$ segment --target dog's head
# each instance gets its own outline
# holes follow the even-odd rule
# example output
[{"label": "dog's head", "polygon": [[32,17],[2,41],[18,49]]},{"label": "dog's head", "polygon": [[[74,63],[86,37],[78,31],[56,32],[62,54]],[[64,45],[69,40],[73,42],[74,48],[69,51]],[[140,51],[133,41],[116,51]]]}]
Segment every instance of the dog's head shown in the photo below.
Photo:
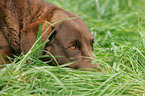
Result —
[{"label": "dog's head", "polygon": [[[95,58],[94,57],[91,52],[93,51],[93,45],[94,39],[85,23],[78,17],[72,13],[62,10],[59,10],[55,11],[51,19],[51,24],[53,24],[53,26],[47,23],[42,20],[41,22],[43,21],[42,29],[43,33],[48,27],[49,29],[42,38],[43,43],[52,31],[53,30],[54,30],[49,39],[49,42],[46,44],[45,49],[47,51],[51,53],[52,55],[57,56],[56,58],[59,64],[63,64],[73,62],[75,63],[68,65],[68,67],[75,68],[75,69],[86,68],[90,68],[99,70],[99,69],[95,67],[100,67],[100,65],[98,64],[91,65],[91,60]],[[33,44],[34,43],[37,36],[38,29],[39,23],[40,25],[39,21],[37,21],[31,24],[27,27],[22,30],[21,41],[21,49],[23,52],[27,52]],[[67,19],[69,18],[73,18],[75,19],[65,20],[63,19]],[[42,53],[46,55],[50,55],[46,52]],[[46,58],[43,60],[50,60],[50,58]],[[54,62],[51,62],[51,64],[54,64]],[[63,20],[65,21],[61,22],[59,22]]]}]

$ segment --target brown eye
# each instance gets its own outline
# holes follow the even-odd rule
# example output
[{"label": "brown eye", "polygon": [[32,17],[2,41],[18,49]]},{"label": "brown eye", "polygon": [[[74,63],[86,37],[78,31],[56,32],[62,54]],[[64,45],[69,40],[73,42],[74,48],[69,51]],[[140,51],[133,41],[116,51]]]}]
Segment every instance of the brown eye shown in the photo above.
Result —
[{"label": "brown eye", "polygon": [[75,50],[77,48],[75,47],[77,46],[73,45],[69,47],[71,48],[69,49]]}]

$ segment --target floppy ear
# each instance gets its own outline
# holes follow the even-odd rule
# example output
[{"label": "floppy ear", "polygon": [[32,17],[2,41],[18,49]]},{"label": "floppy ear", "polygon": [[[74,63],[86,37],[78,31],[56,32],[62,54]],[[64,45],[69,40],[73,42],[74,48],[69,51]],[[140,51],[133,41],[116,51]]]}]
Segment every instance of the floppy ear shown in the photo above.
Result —
[{"label": "floppy ear", "polygon": [[[52,30],[51,24],[50,24],[46,22],[44,21],[46,20],[42,20],[40,21],[36,21],[30,24],[26,27],[21,30],[21,34],[20,47],[21,52],[25,52],[24,53],[28,52],[30,48],[31,48],[35,41],[37,37],[38,29],[39,25],[42,24],[42,33],[46,31],[45,30],[48,28],[50,29],[48,30],[47,31],[43,36],[42,39],[42,43],[46,40]],[[54,10],[54,13],[51,19],[51,23],[52,23],[54,28],[55,27],[58,29],[57,27],[59,27],[57,26],[63,22],[58,22],[68,18],[71,18],[67,15],[69,14],[65,12],[60,10],[56,10],[55,12]],[[77,17],[75,15],[71,17]]]},{"label": "floppy ear", "polygon": [[47,39],[49,35],[52,30],[52,28],[48,23],[43,21],[43,24],[41,20],[41,22],[39,21],[37,21],[35,22],[31,24],[30,24],[26,27],[21,30],[21,35],[20,46],[21,52],[25,53],[28,52],[31,47],[32,47],[36,40],[38,32],[39,25],[42,24],[42,35],[45,31],[46,32],[42,37],[42,42],[40,43],[42,43]]}]

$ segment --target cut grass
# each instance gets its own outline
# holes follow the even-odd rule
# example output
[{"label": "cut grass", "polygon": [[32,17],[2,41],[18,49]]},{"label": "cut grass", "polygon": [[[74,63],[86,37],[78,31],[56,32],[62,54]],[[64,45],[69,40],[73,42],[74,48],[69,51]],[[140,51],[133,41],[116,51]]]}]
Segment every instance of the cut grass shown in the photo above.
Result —
[{"label": "cut grass", "polygon": [[[145,49],[145,37],[145,7],[144,9],[145,1],[143,0],[85,0],[72,0],[46,0],[53,3],[62,8],[72,12],[79,15],[86,22],[95,38],[94,49],[94,53],[96,58],[93,63],[97,62],[101,64],[105,72],[106,73],[96,72],[92,72],[76,70],[71,69],[63,67],[53,67],[48,65],[37,58],[33,57],[28,54],[29,58],[25,59],[31,64],[27,64],[24,61],[21,65],[20,70],[16,70],[16,68],[20,63],[13,62],[6,68],[0,70],[0,95],[31,95],[68,96],[100,96],[104,95],[109,96],[119,95],[121,96],[128,95],[132,96],[141,95],[143,96],[145,93]],[[16,57],[14,61],[22,60],[24,56]],[[14,74],[15,69],[16,71]]]}]

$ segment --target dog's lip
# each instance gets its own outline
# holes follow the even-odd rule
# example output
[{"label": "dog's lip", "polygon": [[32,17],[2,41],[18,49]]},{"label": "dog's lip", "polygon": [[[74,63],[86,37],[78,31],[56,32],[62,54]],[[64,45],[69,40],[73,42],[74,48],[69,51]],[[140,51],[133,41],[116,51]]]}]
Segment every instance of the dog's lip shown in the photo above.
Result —
[{"label": "dog's lip", "polygon": [[86,59],[95,60],[95,58],[94,57],[82,56],[76,56],[74,57],[70,57],[69,59],[82,58]]},{"label": "dog's lip", "polygon": [[96,66],[90,65],[86,67],[80,67],[78,63],[77,65],[78,62],[74,62],[74,63],[68,65],[67,67],[75,69],[79,69],[85,71],[90,71],[97,70],[103,73],[105,73],[104,69],[103,71],[102,68],[97,62],[97,65]]}]

